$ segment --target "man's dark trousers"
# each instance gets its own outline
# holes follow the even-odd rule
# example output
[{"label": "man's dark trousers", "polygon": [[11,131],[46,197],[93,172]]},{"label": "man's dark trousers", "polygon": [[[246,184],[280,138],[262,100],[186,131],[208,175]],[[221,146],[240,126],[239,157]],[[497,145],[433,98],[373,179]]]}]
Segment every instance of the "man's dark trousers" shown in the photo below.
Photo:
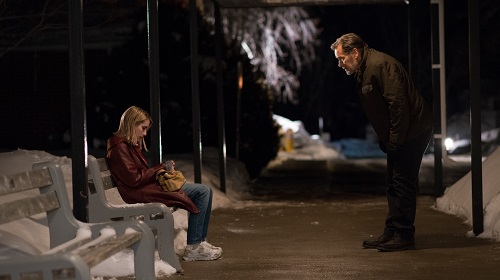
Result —
[{"label": "man's dark trousers", "polygon": [[416,201],[418,189],[418,177],[423,155],[429,143],[432,133],[432,129],[405,143],[393,154],[388,154],[387,161],[386,194],[389,208],[389,212],[386,219],[384,234],[388,236],[392,236],[396,234],[400,235],[402,239],[409,241],[414,241],[415,228],[414,226],[416,211]]}]

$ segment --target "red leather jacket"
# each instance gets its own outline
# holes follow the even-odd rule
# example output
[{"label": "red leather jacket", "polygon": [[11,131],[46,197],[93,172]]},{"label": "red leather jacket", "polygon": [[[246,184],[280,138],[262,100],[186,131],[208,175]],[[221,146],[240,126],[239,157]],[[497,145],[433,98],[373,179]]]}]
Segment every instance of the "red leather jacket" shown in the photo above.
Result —
[{"label": "red leather jacket", "polygon": [[118,190],[123,200],[127,203],[143,203],[158,202],[170,207],[179,207],[193,213],[199,213],[198,209],[195,205],[182,189],[175,192],[166,192],[162,190],[156,181],[156,172],[164,167],[162,163],[149,169],[148,163],[143,156],[139,146],[133,146],[125,142],[123,138],[116,136],[112,136],[107,143],[107,161],[111,173],[117,185]]}]

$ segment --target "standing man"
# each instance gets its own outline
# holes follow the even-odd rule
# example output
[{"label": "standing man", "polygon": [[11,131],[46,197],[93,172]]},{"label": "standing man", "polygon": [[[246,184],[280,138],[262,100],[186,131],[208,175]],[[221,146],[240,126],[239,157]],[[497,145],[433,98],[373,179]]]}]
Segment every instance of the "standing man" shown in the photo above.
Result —
[{"label": "standing man", "polygon": [[365,248],[375,248],[381,251],[397,251],[415,249],[415,228],[416,202],[419,171],[423,155],[428,145],[432,134],[433,118],[432,112],[414,85],[412,80],[402,65],[394,58],[384,53],[371,49],[357,34],[350,33],[341,36],[330,46],[338,60],[338,66],[345,70],[347,75],[354,74],[357,80],[357,88],[361,101],[362,106],[379,139],[379,146],[387,155],[386,193],[388,204],[388,212],[383,233],[377,239],[364,241],[362,245]]}]

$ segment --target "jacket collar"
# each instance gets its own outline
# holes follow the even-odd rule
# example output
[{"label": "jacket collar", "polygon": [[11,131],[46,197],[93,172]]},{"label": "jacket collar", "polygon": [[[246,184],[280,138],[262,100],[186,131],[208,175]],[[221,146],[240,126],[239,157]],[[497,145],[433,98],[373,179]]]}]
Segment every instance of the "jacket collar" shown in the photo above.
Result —
[{"label": "jacket collar", "polygon": [[125,142],[123,138],[115,135],[108,139],[107,144],[107,151],[109,151],[115,146],[119,143],[124,142]]},{"label": "jacket collar", "polygon": [[359,66],[355,73],[355,76],[358,82],[361,82],[361,79],[366,68],[366,64],[367,58],[372,49],[368,48],[370,47],[365,47],[363,52],[363,56],[362,58]]},{"label": "jacket collar", "polygon": [[115,135],[108,139],[107,144],[107,152],[109,156],[111,150],[118,144],[122,142],[126,144],[126,145],[136,156],[140,158],[141,162],[148,168],[148,164],[141,151],[140,146],[134,146],[126,142],[122,137]]}]

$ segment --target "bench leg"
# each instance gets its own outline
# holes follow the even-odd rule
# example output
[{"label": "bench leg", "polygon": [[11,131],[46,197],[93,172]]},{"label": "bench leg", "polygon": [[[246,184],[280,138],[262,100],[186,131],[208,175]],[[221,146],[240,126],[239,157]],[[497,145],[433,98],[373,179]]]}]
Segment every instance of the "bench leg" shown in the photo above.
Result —
[{"label": "bench leg", "polygon": [[145,224],[141,224],[141,228],[142,236],[139,242],[135,243],[132,247],[134,251],[134,264],[135,280],[147,280],[156,279],[155,270],[155,259],[154,255],[155,243],[154,237],[149,227]]},{"label": "bench leg", "polygon": [[179,272],[182,271],[182,267],[179,261],[179,258],[175,252],[174,243],[175,232],[174,229],[174,223],[173,216],[166,214],[163,220],[159,221],[157,230],[157,247],[160,259],[168,263]]}]

